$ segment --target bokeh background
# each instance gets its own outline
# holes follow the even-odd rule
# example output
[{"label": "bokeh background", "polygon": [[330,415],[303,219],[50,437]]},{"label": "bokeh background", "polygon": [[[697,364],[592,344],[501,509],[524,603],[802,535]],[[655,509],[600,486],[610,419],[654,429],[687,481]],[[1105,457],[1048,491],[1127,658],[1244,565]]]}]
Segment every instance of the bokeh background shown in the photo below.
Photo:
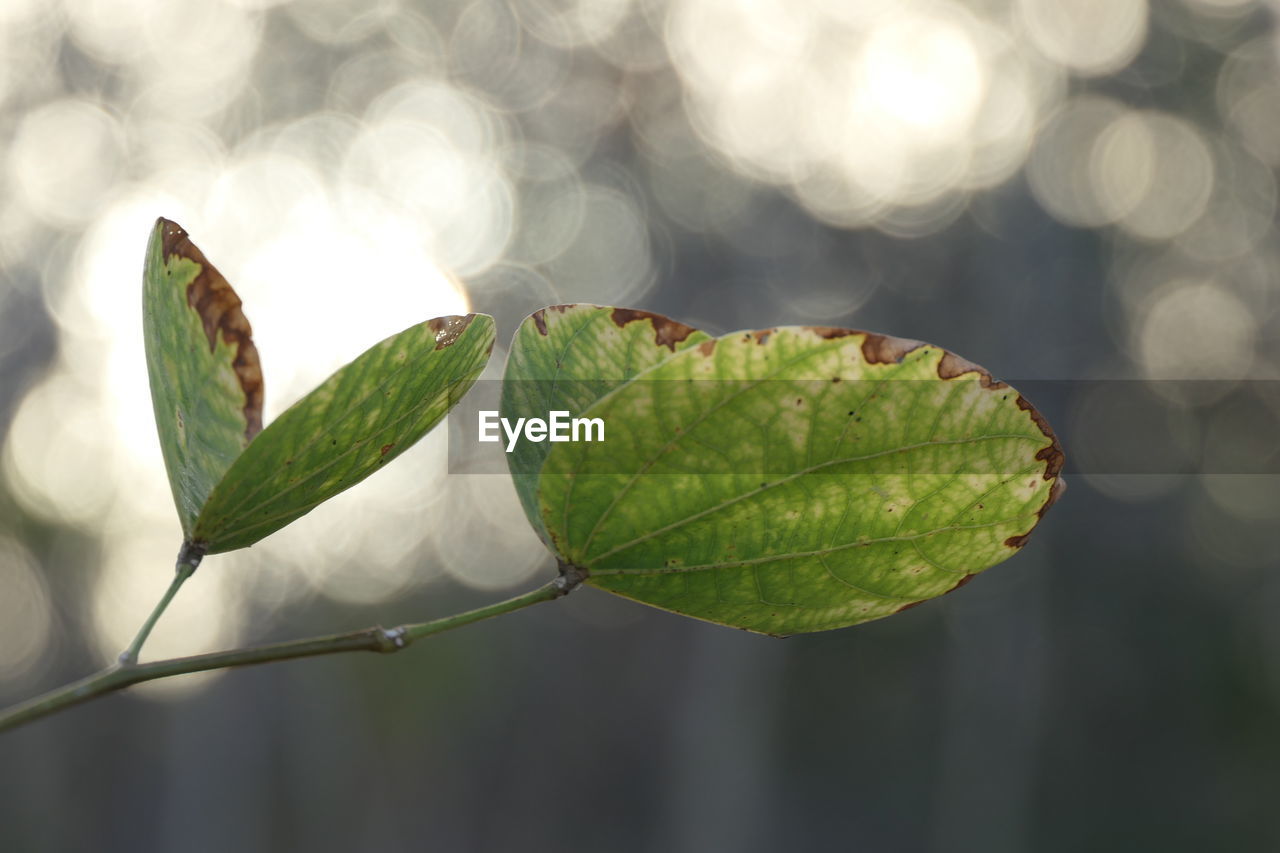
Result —
[{"label": "bokeh background", "polygon": [[[471,309],[495,314],[501,338],[488,377],[500,375],[504,343],[527,312],[552,302],[588,301],[658,310],[715,332],[799,322],[867,328],[942,344],[1009,378],[1031,379],[1274,380],[1280,343],[1276,168],[1280,166],[1280,62],[1273,4],[1253,0],[75,0],[3,0],[0,20],[0,702],[16,701],[94,670],[120,651],[168,581],[179,536],[154,431],[140,339],[140,268],[149,227],[159,214],[181,222],[242,295],[265,364],[269,418],[371,343],[425,317]],[[589,590],[384,657],[352,656],[178,679],[118,695],[0,736],[0,848],[7,851],[542,850],[1280,850],[1280,483],[1274,475],[1123,475],[1086,469],[1022,554],[961,591],[890,620],[781,642],[680,619]],[[504,477],[449,473],[443,427],[388,469],[251,550],[207,560],[160,626],[147,653],[165,656],[441,615],[528,588],[553,574]],[[1071,457],[1073,434],[1104,442],[1135,384],[1100,382],[1055,419]],[[1262,398],[1248,416],[1209,422],[1202,440],[1275,464],[1278,413]],[[1152,439],[1179,424],[1155,419]]]}]

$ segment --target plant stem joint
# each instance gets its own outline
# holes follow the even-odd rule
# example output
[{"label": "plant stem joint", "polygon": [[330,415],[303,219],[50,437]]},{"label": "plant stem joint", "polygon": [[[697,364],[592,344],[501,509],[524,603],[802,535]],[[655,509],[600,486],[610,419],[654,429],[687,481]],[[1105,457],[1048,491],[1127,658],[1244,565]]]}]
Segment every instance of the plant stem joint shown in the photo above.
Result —
[{"label": "plant stem joint", "polygon": [[559,562],[560,575],[554,582],[557,592],[557,598],[567,595],[579,587],[589,576],[589,572],[584,568],[565,563]]},{"label": "plant stem joint", "polygon": [[406,636],[407,630],[405,625],[391,629],[384,629],[380,627],[376,629],[379,642],[379,650],[383,653],[391,653],[404,648],[410,643]]}]

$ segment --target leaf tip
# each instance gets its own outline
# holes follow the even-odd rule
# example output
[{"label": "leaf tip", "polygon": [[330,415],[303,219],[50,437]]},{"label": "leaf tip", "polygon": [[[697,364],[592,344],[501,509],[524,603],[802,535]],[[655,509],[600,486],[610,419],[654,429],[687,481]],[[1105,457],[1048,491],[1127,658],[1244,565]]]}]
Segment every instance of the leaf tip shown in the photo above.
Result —
[{"label": "leaf tip", "polygon": [[447,348],[457,341],[468,328],[479,318],[484,318],[480,321],[491,327],[493,319],[487,314],[469,313],[464,315],[450,315],[434,318],[426,322],[427,326],[435,335],[435,349],[439,350]]},{"label": "leaf tip", "polygon": [[189,261],[198,267],[198,271],[186,286],[186,302],[200,319],[210,351],[216,351],[220,335],[225,344],[234,350],[231,366],[244,396],[243,415],[246,425],[244,433],[246,443],[262,430],[264,387],[259,355],[252,338],[252,328],[243,311],[240,298],[226,279],[190,239],[187,231],[174,221],[159,216],[155,228],[160,241],[162,261],[166,263],[174,257]]}]

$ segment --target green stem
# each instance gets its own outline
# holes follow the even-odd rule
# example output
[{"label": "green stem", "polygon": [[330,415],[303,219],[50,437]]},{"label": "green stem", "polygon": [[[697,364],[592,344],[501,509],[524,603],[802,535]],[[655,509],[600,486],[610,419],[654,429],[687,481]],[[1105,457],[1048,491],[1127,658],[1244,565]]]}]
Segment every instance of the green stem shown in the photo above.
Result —
[{"label": "green stem", "polygon": [[130,666],[136,664],[142,647],[160,618],[182,585],[194,572],[199,565],[204,555],[203,547],[184,542],[177,559],[174,578],[165,594],[146,620],[130,645],[119,657],[119,663],[123,666]]},{"label": "green stem", "polygon": [[375,627],[349,633],[329,635],[261,646],[137,664],[117,664],[90,676],[0,712],[0,732],[64,709],[139,683],[183,674],[355,651],[394,653],[416,640],[566,595],[581,583],[581,576],[567,572],[548,584],[524,594],[492,605],[430,621],[386,629]]}]

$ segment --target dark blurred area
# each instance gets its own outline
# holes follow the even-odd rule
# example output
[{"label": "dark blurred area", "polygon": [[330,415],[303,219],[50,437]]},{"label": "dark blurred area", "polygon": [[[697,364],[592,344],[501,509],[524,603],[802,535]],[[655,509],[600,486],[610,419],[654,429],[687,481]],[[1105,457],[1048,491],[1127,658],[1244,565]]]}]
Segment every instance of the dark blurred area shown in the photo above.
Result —
[{"label": "dark blurred area", "polygon": [[[500,377],[504,342],[531,309],[581,300],[660,311],[715,333],[798,322],[862,328],[941,344],[1007,378],[1073,390],[1045,407],[1073,464],[1070,488],[1020,554],[960,591],[887,620],[782,642],[680,618],[591,591],[429,640],[393,657],[346,656],[176,679],[103,699],[0,736],[0,851],[548,850],[618,851],[927,850],[1280,850],[1280,654],[1280,491],[1275,470],[1280,290],[1276,170],[1280,165],[1280,57],[1272,3],[1259,0],[444,0],[5,0],[0,16],[0,702],[6,705],[99,669],[121,650],[167,583],[180,537],[154,432],[139,323],[142,251],[155,216],[176,218],[241,293],[263,357],[270,416],[378,339],[423,318],[470,308],[496,315],[500,344],[486,378]],[[532,588],[555,571],[524,519],[507,477],[450,473],[444,428],[381,473],[249,551],[208,559],[158,628],[146,656],[168,656],[443,615]],[[1124,467],[1128,454],[1170,447],[1171,467]]]}]

